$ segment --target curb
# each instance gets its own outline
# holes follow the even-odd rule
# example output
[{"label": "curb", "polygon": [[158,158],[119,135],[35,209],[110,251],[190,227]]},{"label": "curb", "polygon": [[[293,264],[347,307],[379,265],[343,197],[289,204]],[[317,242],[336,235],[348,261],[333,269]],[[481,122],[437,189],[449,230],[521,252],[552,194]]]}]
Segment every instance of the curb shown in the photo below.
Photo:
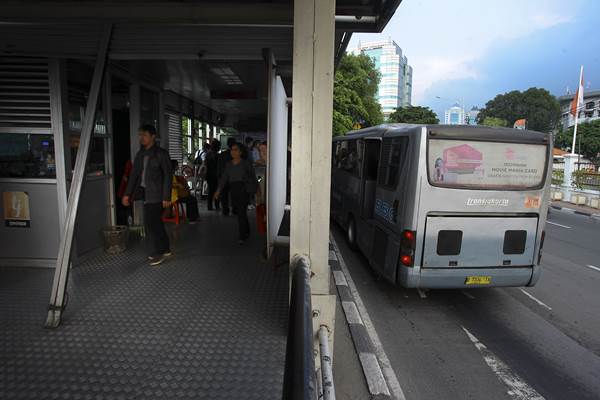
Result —
[{"label": "curb", "polygon": [[[384,400],[395,399],[406,400],[394,374],[391,386],[394,390],[390,390],[389,379],[389,360],[383,354],[384,361],[379,355],[374,341],[378,344],[379,338],[372,339],[369,329],[372,325],[368,315],[361,315],[361,310],[363,306],[361,300],[357,301],[353,293],[356,289],[352,280],[347,274],[347,270],[342,257],[332,236],[329,247],[329,263],[345,317],[367,384],[371,399]],[[387,379],[384,371],[388,372]]]},{"label": "curb", "polygon": [[574,214],[586,216],[592,218],[600,218],[600,213],[594,213],[582,211],[566,207],[559,206],[555,205],[550,205],[550,208],[557,210]]}]

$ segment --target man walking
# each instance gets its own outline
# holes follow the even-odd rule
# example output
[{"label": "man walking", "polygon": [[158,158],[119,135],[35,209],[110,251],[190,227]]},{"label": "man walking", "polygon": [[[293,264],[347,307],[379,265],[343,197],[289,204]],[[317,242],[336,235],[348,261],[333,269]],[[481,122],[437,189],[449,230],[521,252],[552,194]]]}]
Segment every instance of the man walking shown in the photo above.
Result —
[{"label": "man walking", "polygon": [[171,255],[169,240],[162,219],[163,208],[169,207],[171,203],[172,174],[169,153],[156,144],[157,133],[155,127],[151,125],[144,125],[138,130],[141,147],[135,158],[132,171],[122,201],[123,205],[130,206],[132,194],[134,200],[144,200],[144,223],[148,241],[150,265],[158,265],[164,262],[165,258]]}]

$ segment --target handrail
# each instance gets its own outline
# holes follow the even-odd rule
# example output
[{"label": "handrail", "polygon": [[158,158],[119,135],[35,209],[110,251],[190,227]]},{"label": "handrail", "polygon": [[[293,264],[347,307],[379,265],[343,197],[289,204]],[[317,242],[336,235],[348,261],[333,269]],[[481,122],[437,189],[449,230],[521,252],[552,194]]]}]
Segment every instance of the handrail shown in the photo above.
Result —
[{"label": "handrail", "polygon": [[[332,362],[328,341],[329,332],[326,326],[321,326],[318,331],[319,345],[320,361],[321,365],[320,370],[320,378],[319,395],[322,396],[323,400],[335,400],[335,390],[333,381]],[[318,375],[317,379],[319,379]]]},{"label": "handrail", "polygon": [[290,266],[293,270],[290,301],[287,344],[283,390],[283,400],[315,400],[317,396],[314,355],[314,346],[310,278],[310,272],[308,260],[304,257],[294,257]]}]

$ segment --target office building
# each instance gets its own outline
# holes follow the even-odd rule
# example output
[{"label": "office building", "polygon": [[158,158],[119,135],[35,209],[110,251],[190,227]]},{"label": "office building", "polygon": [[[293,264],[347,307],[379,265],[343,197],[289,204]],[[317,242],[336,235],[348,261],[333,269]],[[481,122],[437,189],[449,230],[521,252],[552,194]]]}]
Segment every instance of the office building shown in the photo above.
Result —
[{"label": "office building", "polygon": [[480,111],[479,107],[473,106],[470,111],[466,112],[465,115],[465,124],[470,125],[477,125],[477,117]]},{"label": "office building", "polygon": [[392,39],[386,39],[388,40],[359,43],[357,48],[350,51],[354,54],[365,54],[372,58],[376,67],[381,75],[378,92],[378,101],[381,106],[385,118],[399,107],[407,106],[411,105],[412,95],[412,81],[413,69],[408,63],[407,57],[402,54],[402,50]]},{"label": "office building", "polygon": [[[582,123],[589,122],[600,119],[600,90],[592,90],[588,91],[584,91],[583,104],[580,104],[578,110],[579,115],[578,118],[578,123]],[[557,97],[561,108],[561,122],[563,129],[567,129],[571,127],[575,124],[575,117],[570,112],[574,94],[568,94],[563,96]]]},{"label": "office building", "polygon": [[457,103],[450,108],[445,112],[445,124],[454,125],[461,125],[465,124],[465,112],[463,107]]}]

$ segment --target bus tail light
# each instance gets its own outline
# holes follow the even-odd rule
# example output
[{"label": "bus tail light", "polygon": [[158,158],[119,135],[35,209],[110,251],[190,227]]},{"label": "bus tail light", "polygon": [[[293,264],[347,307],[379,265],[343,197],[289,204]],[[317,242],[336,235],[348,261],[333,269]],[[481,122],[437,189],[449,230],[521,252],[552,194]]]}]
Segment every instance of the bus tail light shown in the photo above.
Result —
[{"label": "bus tail light", "polygon": [[413,257],[409,255],[401,255],[400,260],[403,265],[406,266],[410,267],[413,266]]},{"label": "bus tail light", "polygon": [[414,264],[414,256],[416,245],[416,232],[409,230],[403,230],[401,237],[400,260],[401,264],[408,267],[412,267]]},{"label": "bus tail light", "polygon": [[404,230],[402,233],[402,244],[401,242],[402,247],[405,247],[410,249],[413,250],[415,249],[416,241],[416,231]]}]

